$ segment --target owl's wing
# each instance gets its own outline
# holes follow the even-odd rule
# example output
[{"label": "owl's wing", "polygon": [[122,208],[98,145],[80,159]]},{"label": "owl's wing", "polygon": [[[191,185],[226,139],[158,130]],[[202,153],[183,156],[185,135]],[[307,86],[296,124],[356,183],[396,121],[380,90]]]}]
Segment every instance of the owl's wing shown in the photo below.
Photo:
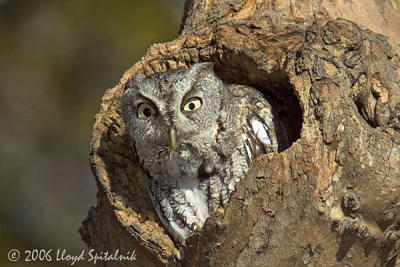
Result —
[{"label": "owl's wing", "polygon": [[244,143],[249,160],[252,160],[262,154],[283,150],[286,146],[287,142],[287,135],[284,128],[274,114],[273,114],[271,106],[261,93],[255,89],[250,87],[239,85],[235,85],[230,87],[231,90],[239,104],[239,109],[241,114],[240,118],[241,122],[242,139]]},{"label": "owl's wing", "polygon": [[271,153],[269,152],[278,151],[278,145],[276,137],[275,128],[273,124],[273,120],[268,119],[270,118],[265,119],[256,115],[247,120],[243,128],[242,136],[248,157],[251,160],[262,154]]}]

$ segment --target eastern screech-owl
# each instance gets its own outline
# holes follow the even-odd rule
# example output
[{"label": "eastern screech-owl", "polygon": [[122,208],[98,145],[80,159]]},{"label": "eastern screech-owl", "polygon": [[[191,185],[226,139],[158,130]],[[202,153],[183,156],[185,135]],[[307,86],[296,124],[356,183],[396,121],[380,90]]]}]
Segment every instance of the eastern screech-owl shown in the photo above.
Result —
[{"label": "eastern screech-owl", "polygon": [[214,74],[212,62],[196,63],[187,70],[181,69],[158,73],[145,78],[136,76],[128,82],[122,100],[124,118],[128,132],[145,173],[149,193],[154,207],[164,226],[178,244],[185,245],[186,238],[195,230],[201,227],[213,211],[225,205],[235,189],[235,185],[245,174],[254,158],[261,154],[280,150],[287,144],[287,135],[265,98],[256,89],[246,86],[225,84]]}]

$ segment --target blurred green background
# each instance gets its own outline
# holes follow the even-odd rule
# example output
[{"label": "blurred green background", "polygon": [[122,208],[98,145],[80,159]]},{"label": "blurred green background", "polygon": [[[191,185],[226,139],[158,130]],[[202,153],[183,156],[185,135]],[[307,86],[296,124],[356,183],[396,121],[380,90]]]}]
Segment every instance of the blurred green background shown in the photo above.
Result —
[{"label": "blurred green background", "polygon": [[[183,11],[183,0],[150,0],[146,1],[130,0],[117,1],[95,0],[0,0],[0,210],[0,266],[70,266],[70,262],[24,263],[22,258],[16,262],[8,262],[7,255],[9,250],[15,248],[22,252],[27,249],[65,249],[71,254],[78,254],[87,247],[80,239],[78,231],[82,221],[86,218],[89,207],[96,204],[96,186],[88,164],[88,146],[95,115],[99,108],[100,99],[106,89],[115,86],[125,70],[138,61],[150,44],[169,41],[177,36]],[[89,265],[86,261],[73,266]]]}]

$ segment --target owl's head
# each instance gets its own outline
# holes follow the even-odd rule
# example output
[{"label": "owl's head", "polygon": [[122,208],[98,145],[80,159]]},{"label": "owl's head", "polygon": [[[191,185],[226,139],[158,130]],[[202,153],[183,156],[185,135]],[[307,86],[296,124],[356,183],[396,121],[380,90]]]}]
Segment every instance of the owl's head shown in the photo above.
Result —
[{"label": "owl's head", "polygon": [[167,146],[174,148],[185,142],[202,141],[207,142],[207,138],[211,138],[216,130],[218,118],[220,116],[222,99],[230,97],[229,91],[219,78],[214,74],[213,63],[205,62],[192,65],[189,69],[173,70],[152,75],[146,78],[136,76],[128,83],[122,99],[124,118],[129,133],[136,144],[148,145],[148,149]]}]

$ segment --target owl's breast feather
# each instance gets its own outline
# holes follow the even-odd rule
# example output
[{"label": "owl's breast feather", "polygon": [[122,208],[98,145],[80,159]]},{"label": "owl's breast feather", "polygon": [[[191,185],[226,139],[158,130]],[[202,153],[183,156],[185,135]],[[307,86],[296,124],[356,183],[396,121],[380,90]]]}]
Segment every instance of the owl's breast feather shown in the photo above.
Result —
[{"label": "owl's breast feather", "polygon": [[198,180],[199,169],[203,161],[204,157],[202,151],[200,151],[194,146],[190,144],[180,144],[176,149],[169,148],[165,149],[159,152],[158,156],[148,157],[142,157],[148,160],[144,160],[143,165],[146,170],[153,178],[173,181],[188,180]]}]

